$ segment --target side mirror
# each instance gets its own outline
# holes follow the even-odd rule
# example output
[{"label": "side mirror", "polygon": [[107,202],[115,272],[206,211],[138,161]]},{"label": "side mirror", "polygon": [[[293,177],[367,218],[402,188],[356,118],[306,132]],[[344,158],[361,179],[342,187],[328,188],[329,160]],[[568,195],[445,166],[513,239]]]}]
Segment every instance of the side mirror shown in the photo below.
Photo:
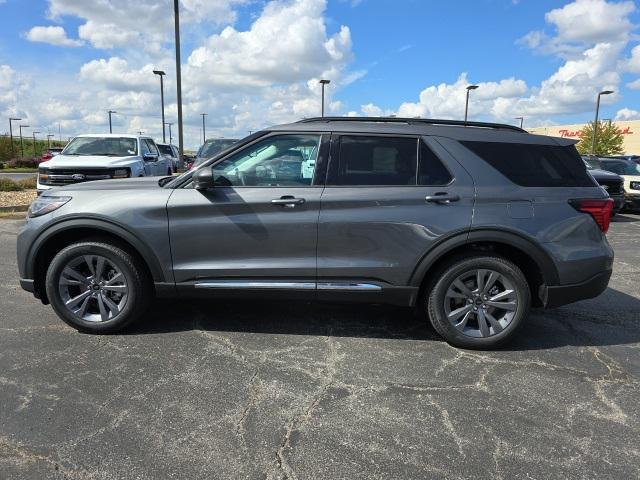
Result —
[{"label": "side mirror", "polygon": [[213,168],[209,167],[204,167],[206,168],[201,168],[195,171],[192,177],[193,184],[195,189],[200,190],[213,188],[214,186]]},{"label": "side mirror", "polygon": [[143,155],[143,160],[146,161],[150,162],[154,162],[158,161],[158,155],[151,153],[147,153]]}]

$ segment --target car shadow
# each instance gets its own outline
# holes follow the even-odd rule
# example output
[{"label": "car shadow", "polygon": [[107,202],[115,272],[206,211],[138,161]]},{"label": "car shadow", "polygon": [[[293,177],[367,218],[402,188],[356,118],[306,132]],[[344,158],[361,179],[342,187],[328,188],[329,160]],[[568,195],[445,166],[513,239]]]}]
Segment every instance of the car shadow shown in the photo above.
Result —
[{"label": "car shadow", "polygon": [[[161,300],[138,322],[130,327],[124,334],[131,335],[156,334],[195,330],[214,332],[237,332],[263,334],[327,336],[361,338],[429,341],[443,341],[428,322],[416,315],[412,309],[382,305],[332,304],[298,301],[281,302],[258,300]],[[602,346],[640,343],[640,299],[610,288],[598,298],[550,310],[534,310],[514,341],[502,348],[511,351],[550,349],[568,346]]]}]

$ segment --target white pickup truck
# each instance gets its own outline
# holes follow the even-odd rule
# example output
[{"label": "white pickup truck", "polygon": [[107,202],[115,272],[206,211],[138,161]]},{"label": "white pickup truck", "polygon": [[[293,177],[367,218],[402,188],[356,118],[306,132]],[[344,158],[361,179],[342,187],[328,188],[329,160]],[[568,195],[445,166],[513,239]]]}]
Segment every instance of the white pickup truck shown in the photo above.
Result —
[{"label": "white pickup truck", "polygon": [[37,188],[39,193],[52,187],[88,181],[121,178],[151,176],[165,176],[172,175],[173,167],[172,162],[166,157],[161,155],[153,139],[144,136],[116,134],[104,135],[81,135],[72,139],[60,154],[39,165]]}]

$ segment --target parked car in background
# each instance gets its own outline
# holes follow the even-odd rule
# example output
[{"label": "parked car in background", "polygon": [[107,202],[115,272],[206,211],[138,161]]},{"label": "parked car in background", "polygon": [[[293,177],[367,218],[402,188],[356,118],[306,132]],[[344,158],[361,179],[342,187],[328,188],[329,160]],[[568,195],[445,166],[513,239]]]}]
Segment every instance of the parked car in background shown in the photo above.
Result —
[{"label": "parked car in background", "polygon": [[213,157],[237,143],[238,139],[208,139],[198,150],[194,162],[190,168],[194,168],[201,164],[206,160]]},{"label": "parked car in background", "polygon": [[598,160],[594,160],[590,163],[583,157],[588,170],[601,187],[605,189],[614,203],[612,215],[615,215],[624,207],[625,203],[624,179],[618,174],[593,167],[592,164],[597,164],[601,166],[600,162]]},{"label": "parked car in background", "polygon": [[640,164],[630,160],[603,158],[599,158],[603,169],[618,174],[624,179],[625,201],[624,208],[632,210],[640,210]]},{"label": "parked car in background", "polygon": [[133,177],[172,175],[173,165],[169,159],[161,155],[153,139],[143,136],[114,134],[104,135],[81,135],[74,138],[70,141],[60,154],[40,164],[38,173],[37,188],[39,193],[54,187],[95,180],[113,179]]},{"label": "parked car in background", "polygon": [[606,159],[623,160],[627,160],[632,161],[636,163],[640,163],[640,155],[619,155],[615,156],[604,156],[601,158]]},{"label": "parked car in background", "polygon": [[59,155],[62,151],[64,147],[50,147],[42,154],[40,162],[44,162],[49,160],[55,156]]},{"label": "parked car in background", "polygon": [[183,167],[182,162],[180,158],[179,151],[178,147],[174,145],[170,144],[162,143],[156,143],[157,146],[160,152],[160,154],[165,156],[172,162],[173,168],[173,172],[179,172],[177,171]]},{"label": "parked car in background", "polygon": [[511,340],[526,320],[531,306],[554,307],[599,295],[607,286],[612,270],[613,252],[606,239],[613,202],[587,172],[572,140],[534,135],[510,125],[442,120],[386,118],[325,118],[272,127],[252,135],[182,176],[163,179],[131,179],[64,186],[45,193],[32,205],[16,246],[22,287],[50,305],[63,320],[78,330],[95,333],[114,332],[139,319],[155,295],[205,298],[250,297],[381,303],[415,307],[452,346],[489,349]]}]

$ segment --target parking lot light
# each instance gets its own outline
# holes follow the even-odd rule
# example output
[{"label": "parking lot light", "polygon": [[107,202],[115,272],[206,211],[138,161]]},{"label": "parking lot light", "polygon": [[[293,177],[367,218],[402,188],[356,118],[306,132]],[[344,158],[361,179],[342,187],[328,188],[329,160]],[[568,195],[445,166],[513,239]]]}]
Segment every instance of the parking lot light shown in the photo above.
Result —
[{"label": "parking lot light", "polygon": [[521,130],[523,127],[523,123],[524,117],[520,116],[521,117],[513,117],[515,118],[513,119],[520,120],[520,126]]},{"label": "parking lot light", "polygon": [[600,104],[601,96],[604,95],[609,95],[615,92],[610,90],[605,90],[598,93],[597,98],[596,106],[595,119],[592,136],[591,156],[595,156],[595,150],[597,134],[598,122]]},{"label": "parking lot light", "polygon": [[15,157],[15,154],[13,142],[12,123],[14,121],[19,121],[23,119],[19,118],[11,118],[10,116],[9,120],[10,126],[10,140],[11,152],[12,158]]},{"label": "parking lot light", "polygon": [[109,121],[109,132],[111,135],[112,131],[112,114],[116,113],[118,112],[110,110],[108,111]]},{"label": "parking lot light", "polygon": [[51,148],[50,143],[51,138],[56,136],[53,134],[48,134],[47,137],[47,149],[49,150]]},{"label": "parking lot light", "polygon": [[174,21],[175,45],[176,67],[176,82],[177,104],[178,124],[179,150],[180,158],[183,158],[184,149],[183,130],[182,96],[181,83],[181,68],[180,51],[179,8],[179,0],[174,0]]},{"label": "parking lot light", "polygon": [[36,146],[36,134],[41,133],[38,131],[33,131],[32,134],[33,135],[34,157],[38,155],[37,153]]},{"label": "parking lot light", "polygon": [[325,115],[325,85],[329,85],[331,81],[327,79],[322,79],[318,82],[320,83],[322,87],[321,102],[321,116],[324,117]]},{"label": "parking lot light", "polygon": [[162,125],[163,143],[166,143],[165,124],[164,100],[164,99],[163,76],[167,74],[161,70],[153,70],[154,74],[160,76],[161,102],[161,107]]},{"label": "parking lot light", "polygon": [[469,99],[470,91],[479,88],[479,86],[477,85],[470,85],[466,87],[466,95],[465,110],[464,121],[467,122],[468,116],[468,111]]},{"label": "parking lot light", "polygon": [[205,113],[201,113],[202,119],[202,127],[203,143],[207,142],[206,141],[206,137],[205,122],[205,117],[209,114]]},{"label": "parking lot light", "polygon": [[21,154],[21,158],[25,157],[24,156],[24,148],[22,130],[23,128],[27,128],[30,126],[28,125],[19,125],[20,137]]}]

